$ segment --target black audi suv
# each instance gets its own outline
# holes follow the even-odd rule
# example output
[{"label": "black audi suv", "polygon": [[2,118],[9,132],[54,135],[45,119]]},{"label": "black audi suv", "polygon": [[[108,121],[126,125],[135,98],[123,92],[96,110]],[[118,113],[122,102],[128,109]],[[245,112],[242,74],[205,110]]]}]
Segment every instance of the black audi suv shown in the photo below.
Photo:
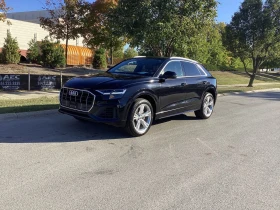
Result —
[{"label": "black audi suv", "polygon": [[140,136],[146,134],[155,120],[193,111],[198,118],[205,119],[209,118],[212,114],[217,97],[217,83],[215,78],[199,63],[193,60],[179,57],[162,58],[154,57],[143,57],[139,56],[122,62],[111,68],[107,71],[93,76],[83,76],[74,78],[68,81],[61,90],[60,95],[60,107],[59,112],[70,115],[79,120],[86,120],[104,123],[120,127],[124,127],[132,136]]}]

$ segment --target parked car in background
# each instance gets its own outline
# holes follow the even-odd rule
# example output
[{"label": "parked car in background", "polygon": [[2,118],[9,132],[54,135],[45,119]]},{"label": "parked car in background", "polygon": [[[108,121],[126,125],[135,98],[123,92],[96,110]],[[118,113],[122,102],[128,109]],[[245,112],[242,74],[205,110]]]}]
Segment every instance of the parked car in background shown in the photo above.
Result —
[{"label": "parked car in background", "polygon": [[70,115],[79,120],[89,120],[108,124],[120,127],[124,127],[132,136],[140,136],[146,134],[155,120],[193,111],[198,118],[207,119],[212,115],[217,98],[217,81],[201,64],[196,61],[179,57],[162,58],[154,57],[138,57],[126,60],[118,64],[107,71],[93,76],[85,76],[73,78],[67,82],[61,90],[60,95],[60,105],[59,112]]}]

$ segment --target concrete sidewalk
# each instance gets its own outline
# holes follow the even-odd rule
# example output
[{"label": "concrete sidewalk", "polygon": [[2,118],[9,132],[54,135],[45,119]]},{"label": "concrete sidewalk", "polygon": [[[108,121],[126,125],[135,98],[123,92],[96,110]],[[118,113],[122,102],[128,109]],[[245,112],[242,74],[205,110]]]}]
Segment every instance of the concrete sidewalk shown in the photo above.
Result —
[{"label": "concrete sidewalk", "polygon": [[57,97],[59,96],[59,92],[58,90],[54,90],[52,91],[22,91],[4,92],[0,92],[0,100],[16,100],[27,99],[31,99],[43,97]]}]

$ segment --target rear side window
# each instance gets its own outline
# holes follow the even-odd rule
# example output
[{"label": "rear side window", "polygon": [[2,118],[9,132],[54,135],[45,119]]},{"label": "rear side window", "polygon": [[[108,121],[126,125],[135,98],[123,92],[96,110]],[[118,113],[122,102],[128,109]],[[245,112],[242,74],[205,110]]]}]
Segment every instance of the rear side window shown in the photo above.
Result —
[{"label": "rear side window", "polygon": [[188,62],[182,62],[182,63],[186,76],[198,76],[205,75],[202,70],[197,67],[196,64],[195,64]]}]

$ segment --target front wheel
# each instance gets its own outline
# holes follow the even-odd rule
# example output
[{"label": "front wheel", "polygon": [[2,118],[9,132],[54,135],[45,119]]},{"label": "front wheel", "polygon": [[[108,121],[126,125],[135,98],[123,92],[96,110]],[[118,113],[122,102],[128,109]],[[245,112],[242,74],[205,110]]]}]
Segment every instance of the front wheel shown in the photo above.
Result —
[{"label": "front wheel", "polygon": [[195,113],[196,117],[202,119],[206,119],[210,118],[212,114],[214,109],[214,105],[215,103],[214,98],[212,94],[207,92],[204,97],[202,102],[201,109],[197,111],[195,111]]},{"label": "front wheel", "polygon": [[133,105],[129,114],[128,119],[126,126],[126,129],[129,134],[135,137],[138,137],[143,135],[147,133],[149,130],[152,124],[153,120],[153,109],[150,103],[150,102],[145,99],[139,98],[140,99],[136,99],[134,105]]}]

